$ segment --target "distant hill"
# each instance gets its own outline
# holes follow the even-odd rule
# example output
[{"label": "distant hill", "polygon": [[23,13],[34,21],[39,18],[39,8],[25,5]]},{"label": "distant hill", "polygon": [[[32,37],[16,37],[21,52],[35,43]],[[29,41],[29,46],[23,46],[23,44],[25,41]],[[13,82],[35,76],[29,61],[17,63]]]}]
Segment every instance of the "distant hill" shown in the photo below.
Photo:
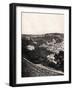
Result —
[{"label": "distant hill", "polygon": [[45,41],[52,42],[53,39],[55,39],[57,43],[58,43],[62,42],[64,38],[64,34],[62,33],[49,33],[45,34],[35,35],[28,34],[30,35],[26,34],[28,35],[24,34],[22,34],[22,39],[26,39],[25,38],[29,40],[31,39],[35,41]]}]

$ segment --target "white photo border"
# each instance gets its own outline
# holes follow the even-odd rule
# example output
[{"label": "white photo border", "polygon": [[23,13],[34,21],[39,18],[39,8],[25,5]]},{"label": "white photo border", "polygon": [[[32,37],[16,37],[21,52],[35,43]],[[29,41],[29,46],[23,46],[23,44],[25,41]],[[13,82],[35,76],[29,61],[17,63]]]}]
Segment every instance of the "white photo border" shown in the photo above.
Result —
[{"label": "white photo border", "polygon": [[[54,8],[56,9],[52,8],[43,8],[29,7],[21,7],[17,6],[16,9],[16,84],[22,84],[35,83],[50,82],[56,82],[65,81],[69,81],[69,9],[60,9]],[[64,75],[62,76],[53,76],[39,77],[29,77],[31,78],[26,77],[22,78],[21,75],[21,57],[22,59],[21,54],[21,12],[35,12],[50,13],[55,13],[64,14]]]}]

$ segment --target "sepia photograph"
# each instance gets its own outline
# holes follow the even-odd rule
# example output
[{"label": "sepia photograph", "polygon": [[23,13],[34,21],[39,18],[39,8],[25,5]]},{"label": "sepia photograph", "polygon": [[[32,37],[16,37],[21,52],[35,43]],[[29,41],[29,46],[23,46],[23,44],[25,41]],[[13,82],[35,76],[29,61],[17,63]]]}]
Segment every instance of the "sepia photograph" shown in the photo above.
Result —
[{"label": "sepia photograph", "polygon": [[14,87],[17,86],[24,86],[39,85],[58,84],[71,83],[71,7],[65,6],[46,5],[34,4],[21,4],[14,3],[10,4],[10,65],[10,80],[9,84]]},{"label": "sepia photograph", "polygon": [[43,14],[45,13],[28,13],[22,12],[22,33],[21,38],[22,42],[21,40],[22,50],[22,77],[31,77],[48,76],[53,76],[64,75],[64,14],[60,14],[52,13],[54,14],[49,13]]}]

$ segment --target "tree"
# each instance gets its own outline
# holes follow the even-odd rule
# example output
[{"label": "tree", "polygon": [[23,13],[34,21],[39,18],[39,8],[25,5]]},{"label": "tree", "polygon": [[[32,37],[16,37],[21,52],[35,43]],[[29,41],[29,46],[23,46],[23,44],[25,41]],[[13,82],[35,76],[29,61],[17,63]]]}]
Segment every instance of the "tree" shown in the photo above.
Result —
[{"label": "tree", "polygon": [[64,71],[64,51],[61,51],[57,54],[55,54],[54,58],[55,56],[55,61],[57,62],[56,69],[60,69],[60,70]]}]

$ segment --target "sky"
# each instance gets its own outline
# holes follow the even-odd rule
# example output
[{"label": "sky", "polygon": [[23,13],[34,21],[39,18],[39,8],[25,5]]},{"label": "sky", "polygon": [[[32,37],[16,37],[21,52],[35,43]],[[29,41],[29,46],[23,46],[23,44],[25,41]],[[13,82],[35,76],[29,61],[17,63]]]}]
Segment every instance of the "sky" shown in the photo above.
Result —
[{"label": "sky", "polygon": [[64,31],[64,15],[62,14],[47,14],[33,13],[22,13],[22,34],[39,34],[54,33],[63,33]]}]

